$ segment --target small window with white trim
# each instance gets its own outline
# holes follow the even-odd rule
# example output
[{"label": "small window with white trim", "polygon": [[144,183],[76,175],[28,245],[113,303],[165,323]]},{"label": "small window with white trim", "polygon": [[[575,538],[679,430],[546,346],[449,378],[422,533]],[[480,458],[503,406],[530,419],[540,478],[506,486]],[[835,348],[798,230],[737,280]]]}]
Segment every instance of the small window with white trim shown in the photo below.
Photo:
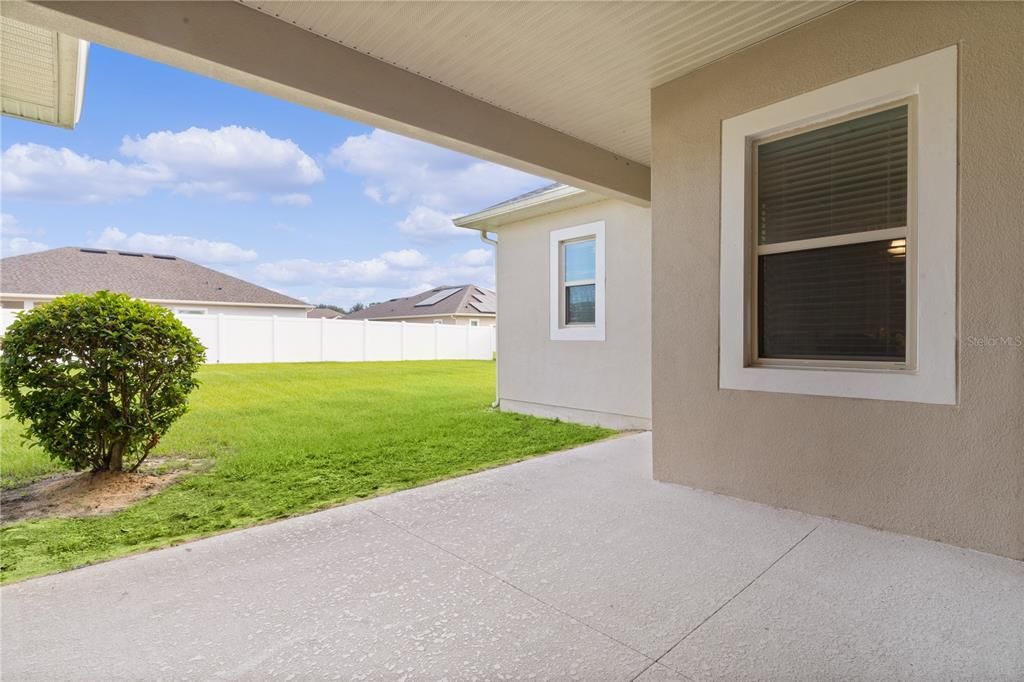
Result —
[{"label": "small window with white trim", "polygon": [[178,308],[174,311],[180,315],[205,315],[208,313],[207,309],[201,308]]},{"label": "small window with white trim", "polygon": [[471,319],[469,323],[469,326],[476,327],[480,326],[479,325],[479,321],[475,319]]},{"label": "small window with white trim", "polygon": [[597,222],[551,232],[551,320],[551,339],[556,340],[604,340],[604,222]]},{"label": "small window with white trim", "polygon": [[820,88],[722,121],[719,383],[720,388],[947,404],[956,404],[956,348],[957,47],[953,46]]}]

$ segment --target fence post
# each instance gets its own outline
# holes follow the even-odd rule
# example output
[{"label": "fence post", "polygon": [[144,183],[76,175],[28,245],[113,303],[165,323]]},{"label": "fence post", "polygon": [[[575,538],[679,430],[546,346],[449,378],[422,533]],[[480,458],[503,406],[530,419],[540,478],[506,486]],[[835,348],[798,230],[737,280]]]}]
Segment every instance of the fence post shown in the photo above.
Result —
[{"label": "fence post", "polygon": [[406,323],[404,320],[400,322],[400,360],[404,361],[406,358]]},{"label": "fence post", "polygon": [[325,361],[325,350],[326,342],[325,344],[326,324],[327,319],[322,317],[320,320],[319,330],[320,332],[320,352],[319,356],[320,362]]},{"label": "fence post", "polygon": [[471,339],[471,335],[470,330],[473,328],[468,323],[465,327],[465,346],[464,359],[470,359]]},{"label": "fence post", "polygon": [[435,322],[433,324],[433,351],[433,359],[438,361],[439,357],[439,343],[438,339],[439,335],[439,327],[440,325]]},{"label": "fence post", "polygon": [[362,361],[367,361],[367,348],[368,330],[368,326],[369,320],[365,319],[363,320],[362,335]]},{"label": "fence post", "polygon": [[219,365],[223,362],[224,350],[224,324],[225,326],[223,313],[218,313],[217,318],[217,346],[216,361]]},{"label": "fence post", "polygon": [[277,360],[277,350],[278,328],[278,316],[274,315],[273,314],[272,319],[271,348],[271,363],[275,363]]}]

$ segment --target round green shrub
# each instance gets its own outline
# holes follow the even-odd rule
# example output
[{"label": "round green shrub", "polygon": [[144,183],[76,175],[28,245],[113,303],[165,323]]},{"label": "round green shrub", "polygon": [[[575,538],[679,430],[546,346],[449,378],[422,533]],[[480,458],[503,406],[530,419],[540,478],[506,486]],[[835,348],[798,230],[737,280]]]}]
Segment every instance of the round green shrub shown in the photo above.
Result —
[{"label": "round green shrub", "polygon": [[205,359],[205,350],[190,331],[169,310],[125,295],[103,291],[90,295],[69,294],[20,314],[0,341],[0,394],[9,402],[12,417],[26,425],[26,439],[44,449],[50,456],[79,470],[112,471],[136,470],[176,419],[186,412],[188,394],[198,385],[194,375]]}]

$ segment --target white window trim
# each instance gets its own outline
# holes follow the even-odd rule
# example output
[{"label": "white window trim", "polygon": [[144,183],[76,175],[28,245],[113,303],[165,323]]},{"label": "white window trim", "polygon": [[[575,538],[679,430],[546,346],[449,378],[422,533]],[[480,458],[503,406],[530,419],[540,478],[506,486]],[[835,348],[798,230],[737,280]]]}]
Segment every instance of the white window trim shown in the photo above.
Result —
[{"label": "white window trim", "polygon": [[[957,90],[957,47],[953,46],[815,90],[722,122],[721,239],[720,268],[720,388],[943,404],[957,404],[956,370]],[[750,295],[751,257],[750,153],[752,141],[900,100],[916,96],[916,139],[910,153],[915,158],[916,182],[909,187],[920,232],[909,235],[916,250],[916,274],[908,268],[908,334],[916,338],[914,363],[904,370],[872,366],[826,367],[810,364],[790,367],[753,365],[750,355]]]},{"label": "white window trim", "polygon": [[[564,341],[605,341],[605,222],[599,221],[552,231],[550,235],[550,261],[549,265],[550,281],[549,291],[550,335],[551,340]],[[592,237],[595,241],[595,321],[593,325],[563,325],[562,263],[561,246],[563,242]]]}]

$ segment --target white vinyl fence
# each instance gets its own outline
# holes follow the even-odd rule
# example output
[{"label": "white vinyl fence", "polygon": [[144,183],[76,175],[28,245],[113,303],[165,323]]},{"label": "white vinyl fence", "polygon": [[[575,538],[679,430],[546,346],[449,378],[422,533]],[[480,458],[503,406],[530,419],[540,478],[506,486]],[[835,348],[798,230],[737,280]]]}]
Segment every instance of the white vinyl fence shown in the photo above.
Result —
[{"label": "white vinyl fence", "polygon": [[[457,359],[491,360],[496,346],[495,327],[480,327],[415,323],[244,316],[215,314],[211,315],[182,315],[178,318],[190,328],[207,350],[207,363],[256,363],[342,361],[346,362]],[[2,323],[5,330],[19,310],[2,310]]]}]

